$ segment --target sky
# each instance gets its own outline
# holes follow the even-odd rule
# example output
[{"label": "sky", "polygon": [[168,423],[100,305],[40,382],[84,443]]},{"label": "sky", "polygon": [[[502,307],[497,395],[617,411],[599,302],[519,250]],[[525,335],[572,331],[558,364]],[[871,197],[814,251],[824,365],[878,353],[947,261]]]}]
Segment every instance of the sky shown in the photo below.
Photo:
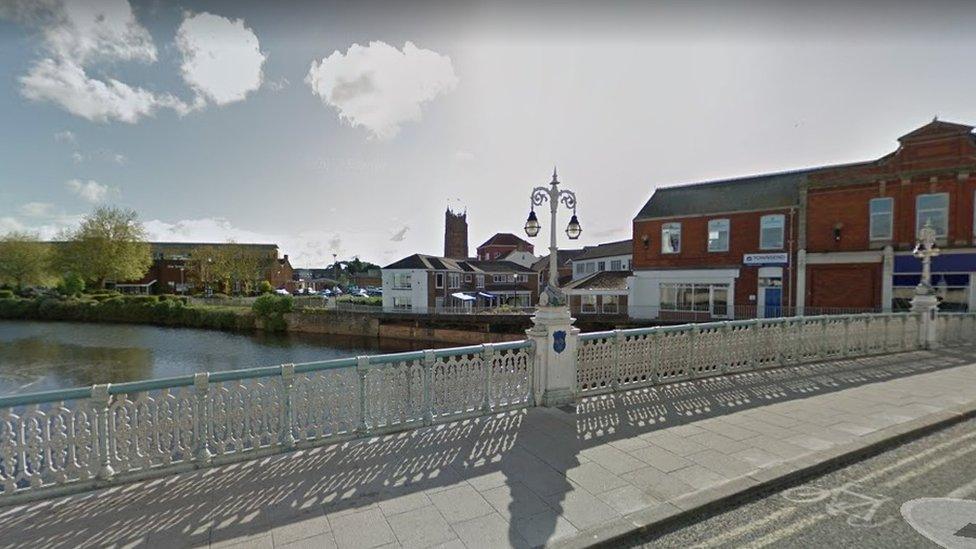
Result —
[{"label": "sky", "polygon": [[[468,210],[470,250],[497,232],[522,233],[532,187],[547,184],[556,165],[563,186],[576,192],[583,237],[574,244],[565,238],[566,211],[557,222],[561,246],[590,245],[629,237],[632,218],[657,187],[876,158],[896,149],[898,137],[934,118],[976,125],[975,5],[959,2],[409,2],[307,2],[86,0],[0,0],[0,232],[31,231],[50,239],[102,204],[136,209],[153,240],[276,242],[296,267],[325,267],[335,254],[386,264],[413,253],[442,254],[445,207]],[[534,242],[539,254],[548,245],[549,215],[539,215],[544,230]]]}]

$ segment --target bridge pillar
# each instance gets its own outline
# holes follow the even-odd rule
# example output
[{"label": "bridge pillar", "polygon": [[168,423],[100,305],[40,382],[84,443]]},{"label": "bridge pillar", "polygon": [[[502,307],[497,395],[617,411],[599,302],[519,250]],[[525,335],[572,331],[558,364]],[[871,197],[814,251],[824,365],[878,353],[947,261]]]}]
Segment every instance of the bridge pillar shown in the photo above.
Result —
[{"label": "bridge pillar", "polygon": [[539,306],[532,320],[534,326],[526,331],[527,337],[535,343],[533,375],[534,398],[537,406],[558,406],[574,402],[577,378],[577,344],[580,330],[572,325],[575,321],[566,305],[557,306]]},{"label": "bridge pillar", "polygon": [[911,312],[920,313],[919,333],[919,342],[921,347],[927,349],[932,349],[938,346],[937,322],[938,298],[933,294],[927,294],[918,293],[911,299]]}]

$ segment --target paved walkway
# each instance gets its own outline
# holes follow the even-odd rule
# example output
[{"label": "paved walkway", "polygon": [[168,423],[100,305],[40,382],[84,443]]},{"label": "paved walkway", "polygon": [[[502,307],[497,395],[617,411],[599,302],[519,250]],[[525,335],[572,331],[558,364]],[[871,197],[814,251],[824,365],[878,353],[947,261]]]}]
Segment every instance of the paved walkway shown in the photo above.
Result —
[{"label": "paved walkway", "polygon": [[825,451],[877,437],[877,432],[964,405],[976,407],[976,348],[954,348],[785,368],[676,384],[587,399],[574,409],[534,409],[351,442],[14,507],[0,508],[0,547],[166,546],[257,547],[527,547],[581,539],[626,517],[666,514],[702,503],[695,498],[725,486],[740,487],[814,459]]}]

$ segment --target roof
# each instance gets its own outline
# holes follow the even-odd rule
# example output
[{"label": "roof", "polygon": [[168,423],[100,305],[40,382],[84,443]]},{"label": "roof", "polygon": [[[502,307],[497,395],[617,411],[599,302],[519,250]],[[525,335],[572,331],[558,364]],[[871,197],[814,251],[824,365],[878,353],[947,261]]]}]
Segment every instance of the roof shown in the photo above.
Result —
[{"label": "roof", "polygon": [[209,247],[222,247],[229,246],[259,248],[277,249],[279,245],[271,243],[247,243],[225,242],[214,243],[204,242],[148,242],[149,245],[154,248],[176,248]]},{"label": "roof", "polygon": [[[584,249],[557,249],[557,267],[564,265],[572,261],[577,257],[584,252]],[[541,271],[548,267],[549,263],[549,256],[548,254],[538,259],[531,267],[534,271]]]},{"label": "roof", "polygon": [[578,279],[570,283],[563,288],[566,290],[627,290],[627,281],[628,277],[632,276],[632,271],[600,271],[584,278]]},{"label": "roof", "polygon": [[798,191],[800,183],[811,173],[824,168],[807,169],[685,185],[681,186],[658,188],[636,216],[636,220],[691,215],[700,215],[733,211],[746,211],[776,209],[798,205]]},{"label": "roof", "polygon": [[633,254],[633,239],[627,239],[625,240],[617,241],[584,248],[583,252],[574,259],[578,261],[589,259]]},{"label": "roof", "polygon": [[384,267],[383,270],[412,269],[479,273],[518,272],[533,272],[531,268],[525,267],[510,261],[490,261],[462,260],[419,254],[414,254]]},{"label": "roof", "polygon": [[533,246],[531,243],[511,233],[496,233],[485,242],[477,247],[480,248],[491,245],[512,246],[517,246],[521,244]]},{"label": "roof", "polygon": [[910,132],[898,138],[899,142],[906,141],[936,139],[969,134],[973,131],[973,126],[943,121],[934,118],[933,121]]}]

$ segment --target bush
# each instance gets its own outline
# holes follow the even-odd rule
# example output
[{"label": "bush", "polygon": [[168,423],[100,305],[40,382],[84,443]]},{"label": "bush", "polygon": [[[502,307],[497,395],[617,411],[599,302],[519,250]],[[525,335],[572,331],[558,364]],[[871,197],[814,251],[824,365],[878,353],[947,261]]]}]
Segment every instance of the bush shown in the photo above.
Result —
[{"label": "bush", "polygon": [[12,290],[4,289],[0,291],[0,299],[10,299],[14,298],[14,294]]},{"label": "bush", "polygon": [[85,282],[80,276],[74,273],[70,273],[64,277],[59,287],[62,294],[70,296],[76,296],[81,294],[85,289]]},{"label": "bush", "polygon": [[272,294],[274,289],[272,285],[269,281],[265,280],[260,282],[258,286],[258,293],[263,295],[266,294]]},{"label": "bush", "polygon": [[229,295],[222,293],[217,292],[219,293],[213,293],[210,297],[214,299],[229,299]]},{"label": "bush", "polygon": [[284,331],[287,327],[283,315],[292,311],[294,302],[292,296],[281,296],[273,294],[266,294],[257,298],[252,305],[252,311],[257,319],[261,321],[265,330],[272,331]]}]

